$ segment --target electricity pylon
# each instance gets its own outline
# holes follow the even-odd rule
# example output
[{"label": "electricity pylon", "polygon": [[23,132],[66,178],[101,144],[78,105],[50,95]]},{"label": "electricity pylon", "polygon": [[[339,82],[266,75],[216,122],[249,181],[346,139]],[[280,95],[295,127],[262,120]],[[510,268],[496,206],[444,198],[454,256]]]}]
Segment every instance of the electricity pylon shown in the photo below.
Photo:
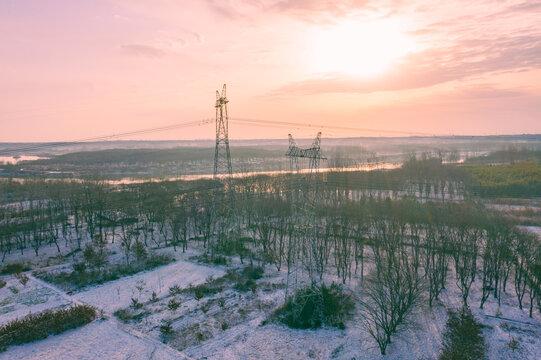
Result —
[{"label": "electricity pylon", "polygon": [[[321,140],[321,132],[319,132],[316,137],[311,147],[304,149],[298,147],[290,133],[289,136],[289,146],[286,156],[290,158],[291,193],[292,215],[296,234],[295,239],[295,248],[294,252],[297,254],[303,253],[302,258],[307,258],[307,265],[309,275],[312,279],[314,263],[313,260],[314,253],[313,249],[317,244],[318,229],[315,209],[318,203],[319,191],[319,173],[320,161],[326,159],[323,155],[320,148]],[[301,179],[298,163],[299,158],[307,158],[309,162],[310,171],[304,179]],[[294,273],[295,279],[295,290],[297,285],[298,269],[298,261],[295,261]],[[299,241],[300,238],[304,239],[301,244]],[[287,283],[289,288],[289,272]],[[287,296],[289,289],[286,289]]]},{"label": "electricity pylon", "polygon": [[320,160],[327,160],[323,155],[320,148],[321,140],[321,132],[318,133],[311,146],[311,147],[304,149],[298,147],[295,142],[291,134],[288,134],[289,140],[289,147],[286,155],[290,160],[290,164],[291,178],[292,180],[298,177],[299,170],[298,161],[299,158],[305,158],[309,159],[309,165],[310,169],[309,176],[306,180],[307,180],[303,186],[299,183],[294,186],[298,189],[294,189],[300,191],[303,193],[305,200],[308,200],[311,196],[311,203],[315,202],[318,191]]},{"label": "electricity pylon", "polygon": [[[222,93],[216,90],[216,101],[215,105],[216,113],[216,141],[215,148],[213,177],[214,181],[213,198],[211,213],[211,224],[216,234],[216,242],[209,243],[209,247],[211,251],[211,256],[214,257],[215,248],[226,234],[231,232],[232,225],[232,221],[235,215],[235,204],[232,183],[232,168],[228,134],[228,117],[226,89],[226,85],[224,83]],[[219,175],[225,175],[225,188],[223,192],[218,190],[219,184]]]},{"label": "electricity pylon", "polygon": [[228,101],[226,95],[226,84],[224,84],[221,95],[218,90],[216,93],[216,102],[215,106],[216,112],[216,139],[214,161],[214,170],[213,174],[215,181],[219,174],[227,174],[230,180],[232,173],[232,169],[228,135],[228,116],[227,105]]}]

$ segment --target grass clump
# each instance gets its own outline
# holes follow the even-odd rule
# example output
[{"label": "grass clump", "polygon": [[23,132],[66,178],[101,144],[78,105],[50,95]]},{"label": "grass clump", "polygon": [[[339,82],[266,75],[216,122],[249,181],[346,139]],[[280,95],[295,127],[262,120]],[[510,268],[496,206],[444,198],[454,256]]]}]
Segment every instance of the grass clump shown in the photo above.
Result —
[{"label": "grass clump", "polygon": [[59,334],[67,330],[79,327],[93,321],[96,317],[96,313],[95,309],[87,305],[79,305],[68,308],[55,311],[46,311],[35,315],[31,314],[21,319],[17,319],[9,323],[0,326],[0,350],[5,351],[9,345],[18,345],[46,338],[50,335],[54,335]]},{"label": "grass clump", "polygon": [[280,308],[272,315],[272,319],[279,321],[291,328],[300,329],[314,329],[322,327],[323,325],[341,328],[346,328],[344,322],[351,313],[354,307],[354,301],[352,295],[344,291],[340,285],[334,283],[329,286],[313,284],[310,286],[299,289],[292,297],[288,298],[284,305]]},{"label": "grass clump", "polygon": [[442,349],[439,360],[476,360],[485,359],[485,354],[486,346],[482,331],[483,325],[478,323],[468,307],[464,307],[461,311],[448,310],[449,317],[446,324],[446,328],[443,335]]}]

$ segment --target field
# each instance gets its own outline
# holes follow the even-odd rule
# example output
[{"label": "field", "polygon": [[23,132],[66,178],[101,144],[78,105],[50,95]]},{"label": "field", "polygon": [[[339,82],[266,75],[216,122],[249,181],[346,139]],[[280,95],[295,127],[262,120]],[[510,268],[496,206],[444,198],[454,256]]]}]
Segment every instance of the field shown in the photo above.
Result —
[{"label": "field", "polygon": [[[506,139],[488,138],[476,143],[461,139],[447,140],[445,152],[423,138],[389,142],[386,148],[375,139],[362,148],[353,142],[327,149],[337,167],[317,174],[280,172],[269,175],[256,172],[288,169],[281,143],[269,143],[268,149],[247,147],[238,155],[247,175],[229,178],[176,179],[168,165],[192,161],[191,175],[206,175],[210,153],[201,149],[93,149],[62,154],[29,154],[48,158],[5,165],[0,183],[1,204],[0,233],[0,327],[31,315],[88,304],[96,310],[96,320],[45,339],[7,346],[0,354],[0,359],[70,359],[74,358],[141,359],[444,359],[446,345],[467,349],[469,339],[451,336],[450,311],[463,315],[470,310],[481,334],[475,345],[482,355],[464,349],[472,358],[505,359],[541,359],[541,180],[538,139],[524,139],[530,147],[520,150],[502,146]],[[114,182],[123,176],[134,177],[133,166],[141,168],[139,179],[169,177],[169,181]],[[394,169],[363,171],[357,168],[368,161],[397,164]],[[72,177],[45,175],[54,170],[73,173]],[[130,171],[112,174],[121,162]],[[88,176],[91,168],[101,176]]]}]

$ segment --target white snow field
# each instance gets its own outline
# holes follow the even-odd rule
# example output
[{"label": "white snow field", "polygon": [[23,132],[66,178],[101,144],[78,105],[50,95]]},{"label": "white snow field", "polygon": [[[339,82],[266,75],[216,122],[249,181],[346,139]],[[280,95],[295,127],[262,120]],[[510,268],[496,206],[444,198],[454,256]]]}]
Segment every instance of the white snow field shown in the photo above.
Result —
[{"label": "white snow field", "polygon": [[[180,352],[162,343],[158,340],[141,333],[134,329],[118,322],[109,312],[128,306],[133,296],[155,292],[159,294],[168,291],[170,286],[177,285],[182,288],[192,284],[203,283],[208,276],[221,276],[224,270],[198,265],[183,261],[178,261],[151,271],[140,273],[97,286],[91,288],[75,295],[69,295],[54,285],[48,284],[30,275],[25,286],[13,276],[3,277],[8,282],[0,291],[0,325],[33,313],[65,307],[73,304],[84,303],[94,306],[98,311],[103,310],[104,319],[97,320],[87,325],[44,340],[18,346],[10,346],[6,352],[0,353],[0,360],[7,359],[126,359],[181,359],[187,357]],[[145,288],[136,289],[138,285],[145,283]]]},{"label": "white snow field", "polygon": [[[438,358],[441,346],[441,338],[447,318],[446,307],[460,308],[461,304],[460,294],[453,281],[453,275],[450,271],[447,291],[442,294],[440,303],[431,309],[426,305],[419,305],[412,317],[413,323],[392,338],[393,342],[388,348],[386,356],[382,356],[373,340],[360,325],[360,319],[355,315],[346,324],[346,330],[327,328],[316,330],[294,330],[280,324],[260,325],[265,313],[261,311],[257,317],[219,333],[213,338],[182,350],[186,354],[194,358],[223,359],[325,359],[359,360],[364,359],[429,360]],[[532,319],[528,317],[527,309],[519,310],[512,288],[508,288],[508,293],[503,296],[502,303],[498,308],[496,299],[490,298],[485,305],[485,309],[479,309],[479,291],[473,290],[470,299],[470,307],[480,322],[486,326],[483,331],[487,345],[488,360],[502,360],[523,359],[534,360],[541,359],[541,317],[537,311]],[[518,339],[520,344],[518,349],[512,350],[508,344],[511,339]],[[205,321],[202,317],[199,322]],[[212,313],[212,309],[206,313]]]},{"label": "white snow field", "polygon": [[[346,323],[346,329],[325,328],[316,330],[294,330],[280,324],[262,324],[271,312],[283,302],[284,288],[270,286],[284,281],[285,271],[278,272],[273,266],[267,266],[264,277],[258,281],[257,291],[240,292],[227,285],[222,291],[196,300],[191,290],[170,296],[169,288],[174,285],[184,288],[202,283],[211,278],[215,279],[225,274],[225,267],[200,265],[184,260],[189,254],[177,254],[178,260],[168,265],[89,288],[71,295],[30,275],[26,286],[13,276],[3,276],[7,283],[0,291],[0,324],[37,312],[83,302],[103,311],[104,317],[80,328],[28,344],[10,347],[0,354],[0,360],[67,359],[221,359],[225,360],[246,359],[350,359],[436,360],[440,352],[441,338],[447,317],[446,308],[459,308],[462,302],[451,265],[448,275],[447,288],[442,294],[440,302],[430,309],[423,300],[412,316],[414,323],[393,337],[386,356],[381,356],[375,343],[362,328],[358,312]],[[479,309],[480,285],[479,279],[473,284],[469,304],[477,319],[486,326],[483,331],[487,344],[487,355],[489,360],[541,360],[541,316],[535,308],[533,318],[528,317],[527,300],[523,310],[519,310],[512,283],[508,284],[507,293],[503,294],[500,307],[493,297],[488,298],[484,309]],[[110,314],[118,309],[129,308],[133,297],[145,304],[139,311],[144,316],[125,324]],[[164,320],[171,322],[178,338],[162,343],[160,328]],[[356,294],[360,294],[362,288],[357,277],[348,286]],[[178,309],[173,310],[167,307],[171,298],[180,301]],[[515,350],[509,346],[510,340],[517,340],[519,345]],[[153,291],[159,299],[155,302],[148,301]],[[235,261],[233,267],[239,268],[240,264]],[[371,264],[367,264],[366,271],[371,270]]]},{"label": "white snow field", "polygon": [[12,275],[2,277],[7,283],[4,287],[0,289],[0,325],[25,316],[30,313],[36,313],[50,309],[60,308],[70,304],[71,302],[58,293],[51,289],[43,286],[39,283],[30,278],[25,286]]},{"label": "white snow field", "polygon": [[135,360],[162,359],[167,360],[187,358],[179,353],[153,341],[135,336],[119,328],[115,322],[110,320],[98,320],[80,328],[71,330],[59,335],[53,336],[46,339],[23,345],[9,347],[7,351],[0,354],[0,360],[29,360],[33,359],[50,360],[95,359],[131,359]]},{"label": "white snow field", "polygon": [[178,285],[182,288],[192,285],[197,285],[204,282],[210,276],[219,276],[223,275],[224,271],[218,268],[203,266],[183,261],[177,261],[172,263],[158,268],[154,270],[140,273],[103,284],[75,294],[74,298],[97,308],[111,313],[119,309],[129,306],[132,298],[137,298],[141,301],[146,301],[151,295],[155,291],[158,297],[168,292],[169,288],[174,285]]}]

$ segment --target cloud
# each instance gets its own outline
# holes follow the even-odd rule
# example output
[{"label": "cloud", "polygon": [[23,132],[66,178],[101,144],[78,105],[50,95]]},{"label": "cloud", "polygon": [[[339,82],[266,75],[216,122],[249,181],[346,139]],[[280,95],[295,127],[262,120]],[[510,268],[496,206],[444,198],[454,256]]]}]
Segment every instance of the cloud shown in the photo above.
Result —
[{"label": "cloud", "polygon": [[290,83],[274,91],[271,95],[290,94],[297,94],[304,95],[324,93],[368,93],[380,91],[394,91],[414,89],[428,87],[451,81],[460,80],[471,77],[477,77],[490,73],[521,71],[537,68],[541,68],[541,35],[505,35],[493,40],[465,39],[452,46],[427,50],[411,54],[395,64],[393,69],[387,73],[377,77],[365,79],[351,77],[339,74],[323,74],[307,80]]},{"label": "cloud", "polygon": [[[345,0],[341,1],[331,0],[225,0],[207,0],[207,4],[213,12],[221,16],[230,20],[236,20],[252,18],[259,15],[278,14],[284,14],[311,23],[323,23],[332,22],[333,19],[370,12],[380,12],[379,7],[370,0]],[[392,0],[386,2],[395,3]]]},{"label": "cloud", "polygon": [[533,0],[535,1],[525,1],[521,3],[509,6],[506,10],[508,12],[529,12],[529,11],[541,9],[541,3],[537,0]]},{"label": "cloud", "polygon": [[153,59],[162,57],[168,54],[178,53],[188,46],[195,44],[203,44],[205,40],[202,34],[188,30],[183,30],[185,37],[175,36],[175,35],[165,31],[160,32],[160,36],[150,44],[142,44],[138,43],[132,44],[126,44],[121,46],[123,52],[129,55],[139,57],[144,57]]},{"label": "cloud", "polygon": [[139,44],[127,44],[121,46],[122,51],[127,54],[132,56],[150,58],[152,59],[162,57],[166,54],[164,51],[156,47],[147,45]]}]

